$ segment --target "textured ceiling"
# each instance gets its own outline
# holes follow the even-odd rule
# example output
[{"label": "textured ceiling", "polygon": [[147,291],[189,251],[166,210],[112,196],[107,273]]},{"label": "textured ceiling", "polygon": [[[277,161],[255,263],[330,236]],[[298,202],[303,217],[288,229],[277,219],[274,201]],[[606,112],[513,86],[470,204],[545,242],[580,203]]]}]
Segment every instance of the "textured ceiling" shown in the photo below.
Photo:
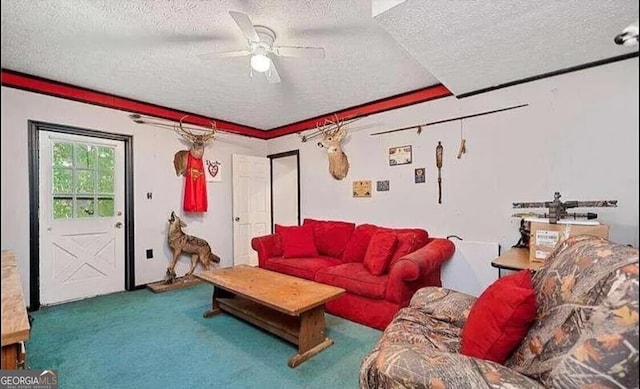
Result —
[{"label": "textured ceiling", "polygon": [[638,20],[639,0],[508,0],[478,1],[408,0],[376,17],[377,21],[426,68],[457,96],[515,81],[638,51],[638,47],[624,47],[613,44],[613,38],[630,24]]},{"label": "textured ceiling", "polygon": [[[269,129],[407,92],[442,83],[455,94],[462,94],[524,78],[636,51],[613,44],[613,37],[638,17],[638,1],[623,0],[465,1],[443,0],[282,0],[158,1],[15,0],[1,2],[2,68],[103,92],[261,129]],[[251,79],[248,56],[202,61],[197,55],[213,52],[246,49],[246,40],[229,14],[230,9],[249,14],[253,23],[268,26],[277,32],[276,45],[325,47],[326,59],[280,58],[275,60],[282,82],[270,85],[260,73]]]},{"label": "textured ceiling", "polygon": [[[2,1],[2,67],[8,69],[202,115],[262,129],[268,129],[387,97],[437,84],[437,80],[371,18],[371,0],[333,1],[329,0],[193,1],[150,1],[22,0],[18,1]],[[266,25],[277,32],[276,45],[325,47],[326,59],[277,58],[276,62],[282,82],[270,85],[262,74],[250,77],[249,57],[226,58],[203,61],[197,55],[211,52],[244,49],[248,46],[242,33],[229,14],[229,9],[247,13],[254,24]]]}]

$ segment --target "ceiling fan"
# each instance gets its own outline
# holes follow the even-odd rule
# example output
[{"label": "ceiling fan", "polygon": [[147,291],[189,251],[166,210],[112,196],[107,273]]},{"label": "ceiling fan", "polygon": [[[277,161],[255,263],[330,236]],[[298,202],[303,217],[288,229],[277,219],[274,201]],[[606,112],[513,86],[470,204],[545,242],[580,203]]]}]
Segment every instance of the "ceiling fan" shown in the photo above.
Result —
[{"label": "ceiling fan", "polygon": [[269,83],[279,83],[281,80],[277,69],[273,60],[274,56],[323,59],[325,55],[324,49],[320,47],[294,46],[285,46],[275,45],[276,33],[270,28],[260,25],[254,25],[246,14],[238,11],[228,11],[248,41],[248,48],[240,50],[210,53],[198,55],[198,57],[204,60],[219,58],[225,58],[243,56],[250,56],[251,72],[251,76],[253,76],[253,71],[264,73]]}]

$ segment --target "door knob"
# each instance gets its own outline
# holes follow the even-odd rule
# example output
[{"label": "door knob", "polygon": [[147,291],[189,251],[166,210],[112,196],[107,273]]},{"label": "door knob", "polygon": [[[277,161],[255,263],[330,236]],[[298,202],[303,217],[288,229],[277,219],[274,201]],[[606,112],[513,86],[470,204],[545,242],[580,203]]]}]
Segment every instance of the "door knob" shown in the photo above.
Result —
[{"label": "door knob", "polygon": [[123,224],[122,222],[117,222],[115,225],[116,228],[122,228]]},{"label": "door knob", "polygon": [[239,223],[240,219],[239,217],[235,217],[234,219],[237,223],[238,221]]}]

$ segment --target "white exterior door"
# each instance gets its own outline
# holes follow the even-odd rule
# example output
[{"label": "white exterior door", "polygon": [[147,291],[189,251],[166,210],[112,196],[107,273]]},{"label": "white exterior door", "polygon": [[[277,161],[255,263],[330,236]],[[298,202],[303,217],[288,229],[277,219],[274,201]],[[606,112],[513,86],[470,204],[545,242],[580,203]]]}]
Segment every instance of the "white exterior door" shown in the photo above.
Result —
[{"label": "white exterior door", "polygon": [[125,259],[124,192],[124,142],[50,132],[41,131],[39,149],[40,286],[41,304],[53,304],[125,290]]},{"label": "white exterior door", "polygon": [[239,155],[233,154],[232,159],[233,212],[233,238],[234,242],[233,247],[234,265],[245,264],[256,266],[258,265],[257,253],[251,248],[251,238],[270,233],[271,217],[270,178],[270,167],[268,158]]}]

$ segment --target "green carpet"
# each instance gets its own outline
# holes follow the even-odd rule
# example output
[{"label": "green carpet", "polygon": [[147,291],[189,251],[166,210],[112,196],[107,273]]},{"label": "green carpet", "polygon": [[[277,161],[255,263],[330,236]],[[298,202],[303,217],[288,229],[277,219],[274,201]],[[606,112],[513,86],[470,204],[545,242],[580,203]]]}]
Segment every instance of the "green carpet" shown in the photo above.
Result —
[{"label": "green carpet", "polygon": [[144,290],[112,294],[41,309],[33,313],[32,334],[27,346],[28,365],[30,369],[58,369],[60,388],[318,388],[357,388],[360,361],[374,346],[382,332],[327,314],[327,334],[336,343],[294,369],[287,367],[287,360],[296,353],[298,347],[249,324],[224,313],[205,320],[201,314],[210,307],[212,286],[203,284],[194,287],[157,294]]}]

